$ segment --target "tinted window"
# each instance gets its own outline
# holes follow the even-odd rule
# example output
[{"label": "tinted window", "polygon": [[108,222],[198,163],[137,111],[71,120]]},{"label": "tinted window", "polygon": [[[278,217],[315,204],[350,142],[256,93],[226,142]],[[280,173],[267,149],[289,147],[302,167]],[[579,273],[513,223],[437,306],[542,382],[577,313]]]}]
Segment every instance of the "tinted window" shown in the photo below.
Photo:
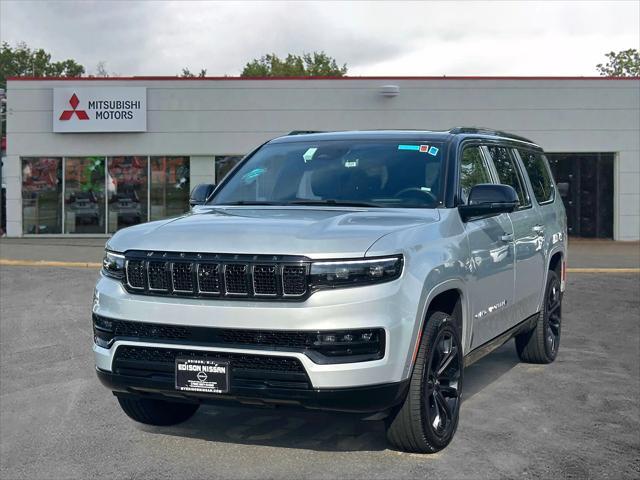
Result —
[{"label": "tinted window", "polygon": [[279,205],[312,203],[361,203],[387,207],[412,207],[433,208],[438,206],[441,193],[442,155],[441,145],[409,143],[393,141],[326,141],[316,142],[304,141],[265,145],[237,169],[212,200],[213,204],[254,203],[266,203]]},{"label": "tinted window", "polygon": [[543,157],[540,153],[524,150],[518,150],[530,180],[535,198],[539,203],[543,203],[553,199],[553,185],[550,174]]},{"label": "tinted window", "polygon": [[463,152],[460,164],[460,175],[461,197],[462,202],[466,204],[470,190],[474,186],[478,184],[488,183],[492,183],[488,170],[484,162],[481,151],[480,146],[466,147]]},{"label": "tinted window", "polygon": [[513,157],[508,149],[504,147],[489,146],[488,149],[493,160],[501,184],[509,185],[513,187],[517,193],[520,204],[520,208],[529,206],[531,204],[528,195],[524,186],[524,182],[516,165]]}]

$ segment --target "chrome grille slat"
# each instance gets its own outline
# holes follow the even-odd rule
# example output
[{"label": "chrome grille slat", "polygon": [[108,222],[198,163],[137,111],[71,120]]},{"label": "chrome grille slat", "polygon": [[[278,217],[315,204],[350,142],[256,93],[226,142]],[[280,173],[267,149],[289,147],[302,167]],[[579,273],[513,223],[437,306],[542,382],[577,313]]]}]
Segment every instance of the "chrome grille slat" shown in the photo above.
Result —
[{"label": "chrome grille slat", "polygon": [[307,259],[298,259],[294,257],[262,256],[219,254],[177,254],[158,252],[138,252],[126,256],[126,272],[124,284],[131,293],[153,295],[176,295],[192,297],[224,298],[239,299],[243,298],[270,299],[305,299],[308,293],[308,282],[309,264]]}]

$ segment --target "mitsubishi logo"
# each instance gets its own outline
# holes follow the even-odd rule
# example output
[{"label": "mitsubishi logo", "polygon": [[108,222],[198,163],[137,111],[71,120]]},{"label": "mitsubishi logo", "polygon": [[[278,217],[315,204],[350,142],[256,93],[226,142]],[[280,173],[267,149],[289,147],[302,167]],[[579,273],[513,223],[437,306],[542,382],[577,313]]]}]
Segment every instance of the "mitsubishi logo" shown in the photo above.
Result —
[{"label": "mitsubishi logo", "polygon": [[64,110],[60,116],[59,120],[63,121],[70,120],[73,116],[75,114],[79,120],[89,120],[88,114],[83,110],[76,110],[79,104],[79,100],[75,93],[70,97],[69,103],[73,110]]}]

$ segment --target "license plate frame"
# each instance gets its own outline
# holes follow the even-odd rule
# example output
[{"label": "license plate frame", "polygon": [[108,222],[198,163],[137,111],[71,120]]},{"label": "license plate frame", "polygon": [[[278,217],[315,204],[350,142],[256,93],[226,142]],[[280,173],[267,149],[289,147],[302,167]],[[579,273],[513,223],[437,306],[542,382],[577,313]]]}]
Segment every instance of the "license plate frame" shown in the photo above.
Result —
[{"label": "license plate frame", "polygon": [[225,394],[229,392],[230,384],[230,362],[226,359],[211,359],[204,357],[176,357],[175,362],[175,387],[177,391],[204,394]]}]

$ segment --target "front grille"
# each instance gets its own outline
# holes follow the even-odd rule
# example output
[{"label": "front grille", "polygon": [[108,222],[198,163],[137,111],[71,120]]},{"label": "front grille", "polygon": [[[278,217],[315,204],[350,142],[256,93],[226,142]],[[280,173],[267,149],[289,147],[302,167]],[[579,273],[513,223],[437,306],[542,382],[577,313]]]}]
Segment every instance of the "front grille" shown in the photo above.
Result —
[{"label": "front grille", "polygon": [[173,290],[177,292],[193,293],[194,289],[192,270],[192,263],[174,262],[171,271],[172,276]]},{"label": "front grille", "polygon": [[162,262],[152,261],[148,263],[148,274],[149,288],[153,290],[168,291],[168,286],[169,284],[167,276],[167,262]]},{"label": "front grille", "polygon": [[129,260],[127,263],[127,280],[130,286],[135,289],[145,289],[146,285],[145,278],[145,272],[146,262],[141,261],[137,260]]},{"label": "front grille", "polygon": [[276,296],[278,292],[277,288],[276,265],[255,265],[253,272],[253,284],[255,295]]},{"label": "front grille", "polygon": [[273,371],[300,372],[305,371],[299,360],[295,358],[260,355],[243,354],[224,352],[198,351],[148,347],[128,346],[121,346],[117,350],[114,362],[125,360],[134,361],[140,361],[156,363],[169,363],[173,365],[177,356],[189,358],[197,357],[207,359],[229,359],[233,364],[233,368]]},{"label": "front grille", "polygon": [[309,292],[309,280],[308,276],[309,260],[303,257],[204,254],[194,254],[159,252],[145,252],[135,251],[127,253],[125,286],[132,293],[159,295],[173,295],[210,297],[271,299],[282,298],[289,300],[304,299]]},{"label": "front grille", "polygon": [[203,347],[224,347],[236,349],[263,350],[304,353],[313,361],[320,364],[375,360],[383,357],[385,348],[385,331],[379,328],[347,330],[313,330],[309,331],[297,330],[275,330],[243,329],[150,323],[107,318],[93,313],[94,342],[103,348],[112,348],[114,341],[129,341],[154,343],[177,344],[183,347],[187,345],[197,345]]},{"label": "front grille", "polygon": [[135,322],[116,320],[112,320],[114,336],[119,337],[123,337],[144,338],[162,340],[187,340],[191,338],[193,333],[190,327],[171,325],[155,324],[139,322]]},{"label": "front grille", "polygon": [[285,266],[283,269],[283,289],[286,295],[296,296],[303,295],[306,291],[307,287],[306,282],[306,266]]},{"label": "front grille", "polygon": [[132,346],[120,346],[115,353],[113,364],[114,373],[131,377],[148,378],[172,383],[175,375],[175,361],[176,357],[229,361],[231,381],[231,394],[235,388],[249,387],[256,388],[273,387],[277,388],[304,389],[310,389],[310,381],[302,364],[298,359],[287,357],[219,352]]},{"label": "front grille", "polygon": [[224,343],[240,345],[253,345],[295,348],[297,349],[310,347],[317,335],[313,332],[283,331],[253,330],[237,329],[220,329],[219,336]]},{"label": "front grille", "polygon": [[230,264],[225,266],[225,276],[224,274],[227,294],[240,295],[245,295],[248,293],[247,276],[247,264]]},{"label": "front grille", "polygon": [[217,264],[200,264],[198,267],[198,275],[199,291],[200,293],[219,294],[220,292],[219,265]]}]

